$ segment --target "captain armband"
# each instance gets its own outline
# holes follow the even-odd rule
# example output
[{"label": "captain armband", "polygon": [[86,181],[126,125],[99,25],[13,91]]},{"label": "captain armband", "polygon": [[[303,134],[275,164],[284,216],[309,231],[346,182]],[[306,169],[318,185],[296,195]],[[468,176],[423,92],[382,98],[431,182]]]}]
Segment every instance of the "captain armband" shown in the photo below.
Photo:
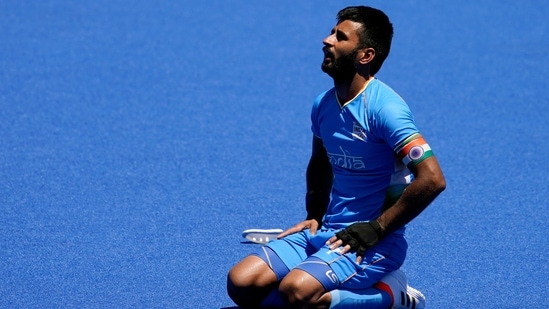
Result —
[{"label": "captain armband", "polygon": [[407,167],[411,167],[415,166],[423,161],[428,158],[433,156],[433,153],[430,147],[420,133],[415,133],[406,139],[397,146],[395,151],[398,157]]}]

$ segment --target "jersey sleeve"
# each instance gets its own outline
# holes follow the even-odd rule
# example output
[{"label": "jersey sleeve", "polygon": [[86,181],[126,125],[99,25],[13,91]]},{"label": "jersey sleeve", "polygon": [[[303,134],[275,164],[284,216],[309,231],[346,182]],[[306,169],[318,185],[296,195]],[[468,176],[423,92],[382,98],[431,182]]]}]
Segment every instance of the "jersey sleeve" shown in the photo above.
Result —
[{"label": "jersey sleeve", "polygon": [[410,136],[419,132],[414,120],[413,116],[407,104],[401,99],[394,99],[389,101],[388,101],[378,110],[377,115],[376,135],[382,138],[394,151],[400,143]]},{"label": "jersey sleeve", "polygon": [[387,142],[392,148],[397,156],[406,167],[410,168],[420,163],[429,157],[433,156],[432,150],[417,128],[414,121],[413,116],[407,104],[402,102],[398,104],[387,104],[380,110],[381,119],[384,119],[384,137]]}]

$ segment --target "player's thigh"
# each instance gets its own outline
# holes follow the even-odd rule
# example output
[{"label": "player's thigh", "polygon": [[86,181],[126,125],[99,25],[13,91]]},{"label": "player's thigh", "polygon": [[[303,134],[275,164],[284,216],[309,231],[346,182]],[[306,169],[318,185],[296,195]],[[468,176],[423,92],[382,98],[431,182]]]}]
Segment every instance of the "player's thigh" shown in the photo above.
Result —
[{"label": "player's thigh", "polygon": [[327,292],[337,288],[342,289],[362,289],[370,287],[381,280],[385,275],[399,268],[403,263],[406,255],[407,245],[403,235],[389,235],[382,241],[375,246],[366,251],[360,264],[356,263],[357,256],[355,252],[351,252],[341,255],[338,250],[330,250],[326,245],[317,252],[296,267],[307,272],[317,279],[324,287]]},{"label": "player's thigh", "polygon": [[[289,271],[317,250],[311,246],[308,232],[299,232],[287,236],[281,239],[274,240],[266,244],[265,247],[269,248],[274,254],[270,262],[272,265],[274,259],[278,259]],[[263,254],[260,250],[257,254]]]},{"label": "player's thigh", "polygon": [[277,278],[275,274],[269,266],[262,259],[257,256],[249,255],[236,264],[229,272],[228,277],[228,283],[234,287],[249,287],[253,286],[258,287],[267,287],[277,282]]},{"label": "player's thigh", "polygon": [[228,285],[235,288],[242,287],[267,287],[282,280],[289,272],[293,267],[302,261],[307,257],[307,238],[304,233],[296,233],[279,240],[274,240],[263,246],[259,247],[253,252],[242,260],[229,271],[228,278]]}]

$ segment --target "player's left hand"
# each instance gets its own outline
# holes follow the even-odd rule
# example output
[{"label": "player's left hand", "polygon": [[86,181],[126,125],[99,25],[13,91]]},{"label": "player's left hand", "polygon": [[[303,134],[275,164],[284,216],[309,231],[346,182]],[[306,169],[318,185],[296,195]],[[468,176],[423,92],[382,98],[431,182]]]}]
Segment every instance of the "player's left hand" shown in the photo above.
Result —
[{"label": "player's left hand", "polygon": [[316,234],[317,228],[318,230],[319,225],[318,221],[314,219],[310,219],[301,222],[286,230],[277,236],[277,238],[281,238],[294,233],[300,232],[306,229],[309,229],[312,235]]},{"label": "player's left hand", "polygon": [[367,249],[375,245],[382,237],[382,231],[378,222],[374,220],[369,222],[362,222],[354,223],[336,234],[326,242],[330,249],[333,250],[340,247],[344,247],[338,253],[344,254],[350,251],[357,251],[357,263],[360,264],[362,257]]}]

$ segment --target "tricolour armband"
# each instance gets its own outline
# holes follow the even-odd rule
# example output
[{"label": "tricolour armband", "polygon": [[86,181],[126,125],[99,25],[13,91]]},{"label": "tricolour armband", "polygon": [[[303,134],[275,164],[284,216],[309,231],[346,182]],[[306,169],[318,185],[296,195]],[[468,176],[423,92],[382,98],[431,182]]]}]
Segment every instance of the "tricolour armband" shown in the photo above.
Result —
[{"label": "tricolour armband", "polygon": [[415,166],[420,163],[427,158],[428,158],[434,155],[430,147],[420,133],[415,133],[406,139],[398,145],[395,149],[397,155],[407,167]]}]

